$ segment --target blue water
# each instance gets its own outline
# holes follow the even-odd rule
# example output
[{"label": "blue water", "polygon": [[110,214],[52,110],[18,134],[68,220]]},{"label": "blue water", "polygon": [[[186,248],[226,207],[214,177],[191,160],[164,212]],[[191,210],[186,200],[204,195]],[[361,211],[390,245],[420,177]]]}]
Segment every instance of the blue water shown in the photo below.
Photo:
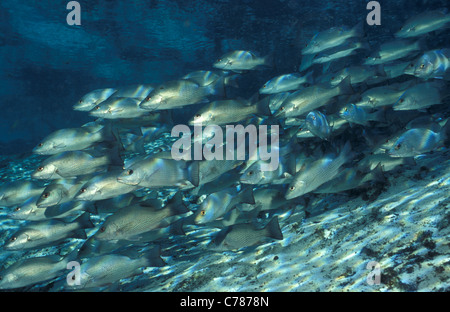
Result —
[{"label": "blue water", "polygon": [[[262,55],[273,54],[275,67],[246,73],[238,78],[239,88],[229,90],[228,97],[250,98],[270,78],[286,73],[297,72],[301,62],[301,51],[315,33],[337,26],[352,27],[360,22],[364,23],[365,39],[372,48],[346,59],[341,67],[358,64],[382,43],[393,39],[393,35],[407,19],[424,11],[448,7],[448,1],[381,1],[381,26],[370,26],[365,23],[367,14],[366,1],[348,0],[326,1],[272,0],[186,1],[171,0],[81,1],[81,26],[66,24],[67,1],[34,1],[2,0],[0,7],[0,183],[30,178],[31,173],[45,157],[33,155],[31,151],[45,136],[59,129],[76,127],[93,120],[87,113],[73,110],[72,106],[85,94],[96,89],[148,83],[157,85],[196,70],[210,70],[218,57],[231,50],[250,50]],[[188,226],[185,237],[162,243],[168,266],[147,271],[148,276],[156,276],[150,283],[144,276],[124,285],[123,290],[181,290],[194,291],[216,286],[209,291],[224,290],[326,291],[330,290],[373,291],[360,280],[357,284],[343,283],[338,274],[327,289],[305,281],[322,276],[316,270],[308,277],[308,270],[302,268],[297,280],[286,281],[282,278],[297,270],[292,258],[280,256],[275,265],[263,265],[264,271],[248,272],[249,276],[257,276],[268,281],[262,287],[238,287],[239,281],[245,280],[245,270],[266,258],[273,262],[272,253],[253,251],[245,255],[229,252],[212,254],[202,249],[209,235],[217,231]],[[430,221],[424,225],[404,225],[410,233],[432,231],[439,248],[448,244],[448,216],[445,199],[448,195],[447,176],[448,147],[444,146],[431,154],[436,163],[419,159],[417,165],[389,175],[388,193],[376,210],[389,202],[402,201],[394,195],[409,189],[431,187],[428,191],[432,195],[434,183],[444,187],[437,210],[430,209]],[[342,197],[313,197],[310,201],[320,207],[283,224],[285,237],[282,247],[267,247],[281,255],[284,248],[294,255],[287,242],[297,239],[288,233],[299,233],[299,229],[292,229],[294,222],[301,228],[313,216],[326,219],[328,210],[340,209],[347,203],[349,207],[344,213],[366,206],[365,202],[346,194]],[[429,291],[449,289],[448,248],[443,248],[423,258],[437,260],[435,271],[440,273],[439,278],[422,288]],[[432,33],[426,37],[428,49],[448,47],[449,29]],[[387,287],[374,290],[421,290],[420,285],[409,288],[403,285],[411,283],[389,271]],[[337,245],[316,247],[311,243],[298,253],[301,260],[314,259]],[[4,207],[1,222],[2,244],[22,223],[6,219]],[[26,256],[61,254],[61,248],[81,246],[83,241],[74,241],[51,249],[27,251]],[[195,113],[197,106],[173,110],[175,122],[183,122]],[[18,290],[64,290],[57,282],[37,284]],[[0,265],[13,264],[21,254],[7,253],[0,248]],[[201,273],[201,264],[216,263],[217,269],[205,272],[215,278],[211,285]],[[226,278],[234,273],[227,263],[236,264],[236,284]],[[408,185],[414,175],[424,173],[419,184]],[[406,246],[417,237],[412,234],[399,239]],[[91,215],[97,228],[88,232],[91,236],[100,225],[102,217]],[[448,117],[448,108],[443,105],[434,111]],[[187,282],[188,276],[199,274],[199,283]],[[390,256],[394,258],[403,245],[396,245]],[[364,269],[361,263],[349,270],[354,273]],[[358,234],[354,241],[365,237],[363,225]],[[387,231],[386,236],[393,240],[400,234]],[[433,174],[438,162],[441,166],[438,178]],[[339,239],[327,232],[326,238],[332,241]],[[408,80],[403,76],[391,82],[402,82]],[[412,200],[420,202],[421,197],[415,193]],[[339,231],[344,242],[348,234]],[[304,254],[306,248],[319,251]],[[321,76],[321,66],[314,69]],[[116,282],[111,289],[121,289]],[[324,200],[328,209],[319,204]],[[268,269],[276,267],[274,275]],[[190,208],[197,209],[192,200]],[[167,196],[163,191],[156,196]],[[158,142],[154,146],[169,144]],[[381,220],[371,216],[373,222]]]}]

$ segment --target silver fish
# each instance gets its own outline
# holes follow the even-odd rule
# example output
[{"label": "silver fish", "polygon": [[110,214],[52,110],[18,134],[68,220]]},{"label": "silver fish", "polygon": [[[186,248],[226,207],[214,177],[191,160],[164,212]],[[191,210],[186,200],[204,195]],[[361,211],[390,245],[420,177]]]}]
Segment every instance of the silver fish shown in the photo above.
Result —
[{"label": "silver fish", "polygon": [[38,199],[36,203],[37,207],[41,208],[45,208],[51,206],[64,203],[73,200],[86,181],[82,179],[59,179],[57,180],[53,180],[51,184],[47,185]]},{"label": "silver fish", "polygon": [[97,152],[79,151],[69,151],[60,153],[52,156],[43,161],[35,171],[31,175],[32,178],[37,179],[50,179],[73,178],[82,175],[105,171],[110,165],[122,165],[123,162],[120,156],[118,149],[105,150]]},{"label": "silver fish", "polygon": [[54,255],[21,259],[1,271],[0,272],[0,289],[13,289],[33,285],[54,279],[63,275],[67,265],[74,255],[70,254],[64,258]]},{"label": "silver fish", "polygon": [[73,151],[85,149],[93,146],[100,142],[109,141],[115,141],[116,139],[112,133],[111,128],[107,125],[93,123],[89,123],[79,128],[69,128],[57,130],[52,133],[43,139],[33,150],[34,153],[42,155],[52,155],[66,151]]},{"label": "silver fish", "polygon": [[393,147],[388,150],[388,154],[392,157],[411,157],[420,155],[434,150],[441,146],[446,138],[446,130],[448,126],[445,126],[442,131],[436,132],[427,128],[416,128],[408,130],[401,135],[395,143]]},{"label": "silver fish", "polygon": [[324,140],[328,140],[330,138],[332,129],[329,123],[327,118],[322,112],[318,111],[310,111],[306,117],[305,121],[305,125],[308,130],[317,137],[318,137]]},{"label": "silver fish", "polygon": [[43,191],[46,187],[41,186],[37,183],[33,181],[25,180],[15,180],[17,181],[8,182],[0,185],[0,206],[8,207],[21,204],[27,200],[32,197],[39,196]]},{"label": "silver fish", "polygon": [[115,283],[121,279],[131,277],[142,273],[142,269],[146,267],[161,267],[165,265],[165,263],[160,256],[160,247],[155,247],[145,251],[143,256],[136,258],[131,257],[124,254],[110,254],[97,256],[89,258],[81,263],[80,285],[65,286],[68,290],[79,289],[90,289],[90,288],[106,286]]},{"label": "silver fish", "polygon": [[142,238],[142,234],[158,228],[167,227],[172,221],[167,218],[186,213],[190,211],[183,205],[181,194],[177,192],[169,202],[161,209],[159,201],[155,206],[152,201],[146,201],[135,204],[128,207],[124,207],[105,219],[105,220],[94,236],[98,240],[121,240],[138,241]]},{"label": "silver fish", "polygon": [[297,91],[291,94],[283,103],[275,115],[275,117],[291,117],[300,116],[308,113],[313,110],[330,103],[333,99],[339,95],[353,94],[353,90],[351,86],[349,76],[337,86],[333,88],[327,88],[322,86],[316,85]]},{"label": "silver fish", "polygon": [[141,158],[134,162],[128,165],[125,165],[125,170],[116,179],[121,183],[142,187],[157,188],[191,188],[199,185],[199,163],[195,161],[191,163],[179,160],[151,157],[147,158]]},{"label": "silver fish", "polygon": [[349,42],[335,49],[328,50],[320,53],[316,55],[312,61],[312,64],[319,64],[328,63],[342,58],[356,54],[356,50],[361,49],[367,49],[366,45],[360,42]]},{"label": "silver fish", "polygon": [[375,111],[373,109],[361,106],[358,106],[354,104],[350,103],[345,106],[341,109],[339,113],[340,117],[352,123],[368,126],[370,121],[374,121],[381,122],[385,121],[385,111],[382,109]]},{"label": "silver fish", "polygon": [[49,219],[45,215],[45,209],[38,208],[36,204],[37,200],[38,200],[39,196],[35,196],[30,198],[22,204],[14,208],[7,216],[12,219],[32,221],[40,221]]},{"label": "silver fish", "polygon": [[293,180],[289,185],[288,189],[285,195],[285,199],[292,199],[313,191],[326,182],[335,178],[341,171],[341,166],[350,160],[352,156],[351,147],[348,141],[338,156],[326,156],[320,159],[314,161],[306,165],[305,169],[300,171],[294,176]]},{"label": "silver fish", "polygon": [[201,124],[205,126],[210,125],[225,125],[241,121],[250,117],[256,114],[266,116],[272,115],[266,101],[260,101],[253,105],[247,101],[243,100],[221,100],[219,101],[214,101],[201,108],[188,123],[190,125]]},{"label": "silver fish", "polygon": [[381,44],[379,50],[366,59],[364,63],[366,65],[377,65],[391,62],[395,60],[401,59],[410,55],[416,54],[420,51],[425,49],[424,43],[420,40],[417,41],[403,40],[400,39],[391,41]]},{"label": "silver fish", "polygon": [[131,118],[136,118],[141,117],[149,113],[148,110],[142,109],[139,105],[143,99],[136,98],[118,97],[111,97],[97,105],[90,111],[89,110],[89,115],[95,117],[108,119]]},{"label": "silver fish", "polygon": [[[374,83],[378,79],[387,76],[382,67],[376,66],[350,66],[336,73],[331,75],[329,79],[331,85],[334,86],[338,85],[341,81],[347,77],[350,77],[351,82],[352,86],[354,86],[364,82],[369,84],[373,81]],[[402,71],[403,74],[403,68]]]},{"label": "silver fish", "polygon": [[219,79],[205,86],[199,84],[189,79],[183,79],[166,82],[158,86],[139,104],[140,108],[151,111],[158,110],[171,109],[183,107],[189,105],[205,102],[210,95],[221,94],[223,86],[223,78],[219,78]]},{"label": "silver fish", "polygon": [[450,80],[450,49],[439,49],[426,52],[417,60],[413,66],[413,70],[409,69],[408,73],[420,78],[427,79],[432,78],[436,78],[441,79]]},{"label": "silver fish", "polygon": [[403,94],[404,90],[396,88],[392,86],[382,86],[378,87],[372,88],[368,90],[361,94],[361,101],[354,105],[364,107],[371,108],[377,108],[382,106],[386,106],[394,104],[400,97]]},{"label": "silver fish", "polygon": [[68,238],[80,238],[87,239],[84,228],[90,228],[94,227],[89,217],[89,213],[85,213],[73,221],[68,223],[55,219],[44,221],[37,221],[29,224],[22,227],[8,239],[4,246],[5,250],[21,250],[42,247],[50,245],[54,246],[59,243]]},{"label": "silver fish", "polygon": [[195,214],[194,221],[195,224],[204,224],[216,220],[224,215],[233,208],[239,203],[245,203],[254,204],[255,202],[253,195],[252,189],[250,186],[249,188],[245,188],[239,192],[234,188],[225,189],[215,193],[209,194],[202,203]]},{"label": "silver fish", "polygon": [[407,20],[405,23],[397,33],[394,35],[399,38],[403,38],[419,36],[439,29],[445,28],[449,26],[450,19],[450,15],[446,14],[446,10],[438,9],[440,10],[435,10],[424,12]]},{"label": "silver fish", "polygon": [[270,188],[261,188],[254,191],[253,194],[255,203],[253,204],[240,203],[237,208],[242,211],[247,211],[255,213],[262,212],[288,206],[289,202],[285,199],[284,195],[284,191],[280,189]]},{"label": "silver fish", "polygon": [[404,92],[393,106],[393,109],[397,111],[400,110],[421,110],[429,107],[433,105],[437,105],[442,103],[441,91],[438,85],[434,83],[430,83],[420,83],[408,89]]},{"label": "silver fish", "polygon": [[129,193],[134,191],[140,188],[139,186],[131,185],[125,185],[117,180],[123,170],[114,170],[108,172],[97,175],[92,178],[80,186],[77,193],[75,197],[76,200],[90,201],[101,200],[110,198],[115,197],[119,195]]},{"label": "silver fish", "polygon": [[302,55],[309,54],[318,53],[325,50],[335,47],[339,46],[345,43],[348,39],[358,37],[362,37],[363,33],[363,25],[364,24],[360,23],[351,29],[344,27],[334,27],[316,34],[313,37],[302,51]]}]

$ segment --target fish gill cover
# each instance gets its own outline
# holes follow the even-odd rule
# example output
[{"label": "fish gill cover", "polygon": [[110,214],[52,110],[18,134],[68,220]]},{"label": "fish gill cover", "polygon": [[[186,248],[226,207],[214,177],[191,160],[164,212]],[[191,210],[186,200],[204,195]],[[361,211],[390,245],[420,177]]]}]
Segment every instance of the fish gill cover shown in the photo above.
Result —
[{"label": "fish gill cover", "polygon": [[312,1],[281,0],[277,1],[40,1],[36,3],[8,0],[0,2],[1,103],[0,126],[0,289],[18,291],[449,291],[449,143],[450,16],[447,1],[414,2]]}]

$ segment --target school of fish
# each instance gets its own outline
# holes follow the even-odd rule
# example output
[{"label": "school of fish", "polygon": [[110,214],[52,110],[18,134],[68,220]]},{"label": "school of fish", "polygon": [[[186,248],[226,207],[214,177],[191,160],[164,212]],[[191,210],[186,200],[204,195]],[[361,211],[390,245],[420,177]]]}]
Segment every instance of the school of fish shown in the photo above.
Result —
[{"label": "school of fish", "polygon": [[[76,242],[70,251],[22,258],[0,270],[0,289],[27,289],[38,284],[42,287],[59,279],[64,290],[101,290],[119,284],[122,279],[142,274],[144,268],[169,265],[164,260],[166,241],[196,229],[212,229],[207,244],[208,252],[236,251],[245,248],[284,239],[278,215],[306,207],[308,197],[365,188],[375,183],[385,183],[386,174],[402,165],[415,165],[414,157],[446,148],[450,128],[449,115],[450,47],[432,45],[436,32],[445,31],[450,25],[450,15],[441,9],[422,13],[406,21],[390,40],[375,46],[369,46],[362,22],[353,27],[335,27],[318,32],[301,51],[299,72],[279,74],[267,80],[249,99],[227,97],[227,90],[239,91],[239,80],[245,80],[246,72],[273,70],[277,60],[271,53],[263,57],[252,51],[231,51],[219,57],[209,69],[196,71],[163,83],[97,89],[83,96],[72,108],[92,116],[95,120],[76,128],[59,129],[44,138],[32,151],[42,159],[29,178],[0,184],[0,206],[8,210],[8,219],[16,222],[18,230],[10,233],[1,248],[4,252],[36,251],[49,247],[63,248],[67,242]],[[186,115],[184,124],[192,126],[198,123],[219,126],[191,139],[206,146],[218,128],[225,130],[225,125],[278,125],[281,130],[278,142],[279,164],[274,171],[264,170],[264,160],[250,158],[248,151],[244,160],[175,160],[170,152],[173,110],[196,108],[196,113]],[[70,260],[81,263],[81,285],[69,286],[65,283]],[[360,60],[347,67],[347,57]],[[227,151],[235,152],[236,146],[225,146]]]}]

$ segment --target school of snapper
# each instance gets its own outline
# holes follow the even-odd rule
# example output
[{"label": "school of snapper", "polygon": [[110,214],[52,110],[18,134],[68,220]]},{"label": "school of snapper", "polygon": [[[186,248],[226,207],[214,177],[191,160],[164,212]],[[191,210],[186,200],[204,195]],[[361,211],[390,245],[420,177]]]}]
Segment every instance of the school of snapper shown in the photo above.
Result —
[{"label": "school of snapper", "polygon": [[[81,285],[60,287],[65,290],[89,289],[101,290],[126,278],[142,273],[143,268],[166,266],[160,242],[185,233],[183,227],[215,228],[209,238],[208,250],[212,252],[233,251],[284,238],[277,215],[304,207],[310,194],[338,193],[384,182],[384,174],[403,164],[414,164],[414,157],[436,151],[446,145],[449,133],[449,110],[445,102],[450,93],[448,86],[450,78],[450,49],[444,46],[434,49],[426,48],[436,31],[442,31],[450,25],[450,15],[440,9],[422,13],[408,20],[390,41],[371,48],[374,52],[353,66],[331,71],[346,57],[358,55],[369,48],[361,23],[352,28],[336,27],[317,33],[302,51],[302,62],[297,73],[283,73],[268,80],[251,99],[230,99],[225,95],[228,88],[238,89],[236,76],[274,66],[273,56],[261,57],[250,51],[230,51],[213,63],[213,70],[201,70],[159,85],[147,84],[94,90],[83,96],[73,108],[98,119],[77,128],[62,129],[47,135],[32,151],[43,158],[31,175],[32,180],[16,180],[0,186],[0,206],[9,211],[8,219],[16,221],[20,229],[9,235],[1,249],[11,253],[54,247],[62,248],[67,241],[78,242],[70,252],[20,259],[0,271],[0,289],[18,289],[39,284],[43,287],[54,280],[65,279],[68,272],[67,263],[73,261],[81,262]],[[149,149],[147,144],[170,137],[173,125],[171,110],[202,104],[201,108],[185,120],[186,125],[216,125],[225,130],[225,125],[277,125],[281,128],[279,142],[279,166],[273,171],[264,170],[265,160],[244,159],[210,160],[174,160],[169,145]],[[192,140],[206,145],[215,134],[211,130]],[[237,146],[225,146],[233,152]]]}]

